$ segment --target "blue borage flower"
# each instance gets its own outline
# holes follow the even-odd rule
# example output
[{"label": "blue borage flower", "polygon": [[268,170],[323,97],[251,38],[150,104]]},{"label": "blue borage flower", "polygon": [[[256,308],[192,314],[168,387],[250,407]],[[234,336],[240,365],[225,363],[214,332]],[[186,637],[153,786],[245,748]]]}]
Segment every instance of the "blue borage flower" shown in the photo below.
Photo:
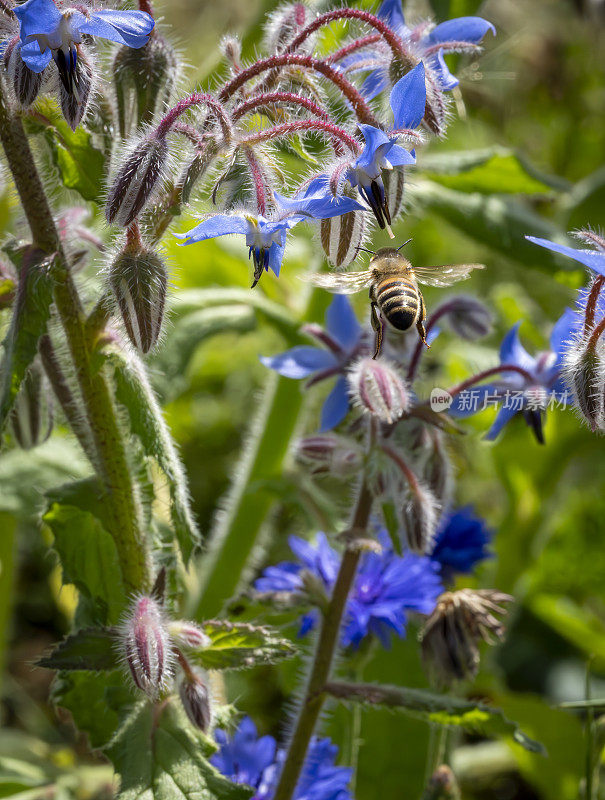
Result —
[{"label": "blue borage flower", "polygon": [[286,198],[274,192],[274,198],[277,210],[275,219],[266,219],[263,215],[244,212],[240,214],[218,214],[210,216],[189,231],[183,234],[175,234],[178,238],[185,239],[184,244],[189,245],[209,239],[231,234],[243,234],[246,238],[246,245],[254,264],[254,288],[264,271],[272,270],[278,277],[282,264],[288,231],[300,222],[332,218],[356,210],[363,209],[362,205],[355,200],[344,196],[335,196],[329,190],[327,176],[321,175],[315,177],[304,189],[296,193],[293,198]]},{"label": "blue borage flower", "polygon": [[[449,52],[463,52],[475,49],[488,31],[496,33],[494,26],[483,18],[471,16],[451,19],[431,28],[426,22],[411,28],[406,25],[401,0],[384,0],[376,15],[385,21],[400,38],[404,49],[413,57],[424,62],[427,68],[435,78],[441,91],[449,91],[458,85],[460,81],[449,71],[443,55]],[[371,100],[390,85],[389,65],[389,55],[376,47],[368,60],[368,52],[353,53],[341,62],[341,67],[348,70],[359,68],[362,72],[371,69],[362,86],[362,92],[366,98]],[[376,53],[376,66],[372,69],[371,58]]]},{"label": "blue borage flower", "polygon": [[[278,748],[276,740],[270,735],[259,737],[255,725],[249,717],[244,717],[231,738],[221,728],[214,732],[220,750],[210,758],[211,763],[224,775],[236,783],[248,785],[254,789],[253,800],[269,800],[273,797],[279,776],[279,770],[285,758],[285,750]],[[293,796],[294,800],[352,800],[348,786],[352,776],[352,769],[334,765],[338,749],[328,738],[320,739],[315,738],[311,741],[299,780]]]},{"label": "blue borage flower", "polygon": [[[390,229],[391,215],[386,198],[382,175],[382,171],[413,164],[416,160],[414,151],[409,152],[398,144],[398,138],[366,123],[358,126],[365,140],[365,146],[356,160],[351,163],[346,173],[346,178],[352,186],[356,188],[370,206],[381,229],[387,228],[392,239],[394,237]],[[425,75],[423,63],[421,63],[397,82],[391,93],[390,102],[394,117],[394,131],[413,131],[420,123],[424,114],[426,102]]]},{"label": "blue borage flower", "polygon": [[296,379],[310,378],[310,383],[316,383],[334,376],[338,376],[334,387],[324,403],[321,414],[320,430],[323,432],[335,427],[344,419],[350,407],[349,390],[345,372],[351,363],[361,354],[363,347],[363,331],[358,322],[349,300],[345,295],[335,295],[326,312],[326,323],[325,330],[315,325],[309,325],[304,328],[305,332],[317,339],[324,347],[304,346],[297,346],[274,357],[261,357],[261,363],[285,377]]},{"label": "blue borage flower", "polygon": [[501,404],[495,421],[485,437],[489,440],[494,440],[510,420],[518,413],[522,413],[528,425],[532,428],[539,444],[544,442],[542,423],[544,404],[552,398],[561,403],[566,403],[569,397],[569,390],[561,376],[565,348],[578,325],[578,317],[574,311],[567,308],[554,326],[550,338],[550,350],[533,357],[525,350],[519,338],[520,321],[505,336],[500,349],[500,364],[514,365],[526,371],[531,377],[531,381],[516,372],[504,373],[498,381],[471,388],[468,397],[461,393],[454,397],[449,413],[456,417],[465,417],[482,410],[488,402]]},{"label": "blue borage flower", "polygon": [[[379,553],[366,552],[362,557],[352,590],[348,599],[341,636],[342,645],[357,648],[365,637],[374,633],[385,647],[389,647],[392,632],[400,638],[406,637],[407,611],[430,615],[443,588],[439,575],[439,565],[427,557],[406,553],[402,556],[395,555],[386,532],[381,531],[378,537],[383,550]],[[286,562],[266,569],[263,574],[255,583],[255,588],[262,592],[302,592],[304,588],[303,570],[313,575],[329,590],[334,586],[340,561],[339,555],[330,545],[324,533],[318,533],[315,545],[295,536],[289,537],[289,545],[298,562]],[[305,635],[317,623],[317,613],[312,612],[302,617],[299,635]]]},{"label": "blue borage flower", "polygon": [[590,231],[578,231],[576,235],[584,241],[590,242],[597,249],[581,249],[563,245],[542,238],[531,236],[524,237],[531,242],[551,251],[567,256],[584,265],[601,276],[605,276],[605,239],[598,235],[594,234]]},{"label": "blue borage flower", "polygon": [[448,581],[452,579],[456,573],[468,574],[472,572],[477,563],[492,556],[487,549],[491,539],[491,533],[484,520],[474,514],[472,508],[464,507],[457,510],[444,514],[440,523],[430,558],[439,564],[442,576]]},{"label": "blue borage flower", "polygon": [[146,44],[155,22],[149,14],[143,11],[103,9],[89,12],[84,6],[60,8],[51,0],[29,0],[13,9],[21,27],[19,33],[21,58],[29,69],[37,73],[42,72],[53,58],[56,62],[61,80],[66,91],[71,94],[77,90],[76,68],[78,55],[77,48],[84,34],[103,38],[133,48],[140,48]]}]

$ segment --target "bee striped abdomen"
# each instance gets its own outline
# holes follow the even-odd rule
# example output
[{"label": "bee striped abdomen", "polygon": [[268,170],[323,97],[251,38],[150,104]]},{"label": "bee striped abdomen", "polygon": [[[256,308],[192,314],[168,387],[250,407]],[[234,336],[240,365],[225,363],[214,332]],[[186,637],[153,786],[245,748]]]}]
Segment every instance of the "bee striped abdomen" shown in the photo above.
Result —
[{"label": "bee striped abdomen", "polygon": [[406,278],[393,278],[389,277],[381,281],[376,285],[375,292],[376,300],[382,312],[390,324],[397,329],[403,331],[407,330],[415,324],[419,311],[419,297],[417,288],[411,280]]}]

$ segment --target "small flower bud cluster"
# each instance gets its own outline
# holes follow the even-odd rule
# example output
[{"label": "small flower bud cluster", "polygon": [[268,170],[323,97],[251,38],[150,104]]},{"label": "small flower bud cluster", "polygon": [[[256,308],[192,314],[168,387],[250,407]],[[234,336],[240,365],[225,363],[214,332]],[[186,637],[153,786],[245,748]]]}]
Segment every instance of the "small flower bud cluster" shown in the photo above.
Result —
[{"label": "small flower bud cluster", "polygon": [[349,388],[352,399],[357,407],[382,422],[392,424],[408,411],[411,405],[411,398],[409,389],[404,381],[400,377],[396,369],[383,359],[379,361],[369,358],[363,358],[353,366],[348,375]]},{"label": "small flower bud cluster", "polygon": [[511,596],[492,590],[475,590],[465,589],[455,592],[445,592],[439,599],[435,609],[427,621],[421,635],[421,646],[423,660],[431,677],[438,685],[447,686],[458,680],[471,679],[477,674],[480,659],[478,645],[481,640],[491,644],[496,639],[501,639],[505,631],[500,618],[507,613],[502,604],[514,601]]},{"label": "small flower bud cluster", "polygon": [[132,344],[143,353],[148,353],[157,342],[161,333],[168,282],[168,272],[164,261],[156,252],[148,248],[140,240],[129,242],[110,265],[108,277],[110,286],[116,300],[126,332]]}]

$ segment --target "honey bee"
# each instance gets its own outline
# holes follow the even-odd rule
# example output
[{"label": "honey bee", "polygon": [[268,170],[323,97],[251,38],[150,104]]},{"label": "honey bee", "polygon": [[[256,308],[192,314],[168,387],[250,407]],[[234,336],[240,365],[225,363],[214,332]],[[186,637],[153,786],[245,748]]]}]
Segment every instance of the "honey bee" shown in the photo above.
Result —
[{"label": "honey bee", "polygon": [[373,358],[377,358],[381,350],[383,337],[383,319],[398,331],[407,331],[415,325],[421,339],[427,347],[425,326],[426,309],[423,297],[418,286],[419,283],[437,287],[445,287],[467,278],[472,270],[485,268],[480,264],[467,264],[419,267],[413,267],[408,259],[398,252],[406,243],[398,248],[383,248],[377,251],[366,251],[373,255],[367,270],[347,273],[315,274],[308,278],[312,283],[335,293],[351,294],[368,287],[371,306],[371,325],[376,334],[376,346]]}]

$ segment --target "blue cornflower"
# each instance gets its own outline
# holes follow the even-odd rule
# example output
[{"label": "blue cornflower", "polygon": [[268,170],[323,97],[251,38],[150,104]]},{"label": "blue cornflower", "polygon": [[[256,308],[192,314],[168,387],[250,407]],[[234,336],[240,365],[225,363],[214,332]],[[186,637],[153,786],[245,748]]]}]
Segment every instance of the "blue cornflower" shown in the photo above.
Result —
[{"label": "blue cornflower", "polygon": [[[285,750],[278,748],[276,740],[270,735],[258,737],[256,725],[246,716],[230,739],[223,730],[215,730],[215,737],[220,749],[210,760],[221,773],[236,783],[248,785],[254,789],[253,800],[269,800],[273,797],[279,776],[279,771],[285,757]],[[335,765],[338,748],[328,739],[315,739],[311,741],[299,780],[293,796],[295,800],[352,800],[348,787],[352,776],[352,769]]]},{"label": "blue cornflower", "polygon": [[[439,575],[439,565],[427,557],[406,553],[401,557],[395,553],[385,532],[380,532],[379,539],[383,549],[380,553],[366,552],[362,557],[352,590],[348,599],[341,636],[342,645],[357,648],[365,637],[371,634],[377,635],[384,647],[389,647],[391,632],[401,638],[405,637],[408,610],[428,615],[433,611],[437,598],[444,591]],[[255,583],[255,588],[262,592],[304,592],[304,571],[311,574],[320,581],[328,592],[332,589],[338,572],[339,558],[323,533],[318,533],[315,546],[293,535],[289,539],[290,548],[297,558],[298,562],[286,562],[267,569]],[[312,612],[303,617],[298,635],[305,635],[317,623],[317,614]]]},{"label": "blue cornflower", "polygon": [[485,384],[458,394],[454,399],[449,411],[453,416],[464,417],[486,408],[488,404],[500,403],[501,407],[491,428],[486,436],[487,440],[494,440],[505,426],[518,412],[522,412],[528,425],[532,428],[539,443],[543,443],[542,416],[547,402],[554,400],[562,404],[567,402],[570,393],[561,375],[566,346],[578,325],[577,313],[567,308],[554,326],[550,338],[550,350],[533,357],[525,349],[519,339],[520,322],[515,325],[504,338],[500,350],[500,364],[505,365],[514,365],[524,370],[528,377],[513,371],[504,373],[497,382]]},{"label": "blue cornflower", "polygon": [[246,245],[254,264],[254,276],[253,289],[264,271],[272,270],[276,276],[279,276],[285,250],[287,231],[302,221],[326,219],[363,208],[358,202],[345,196],[335,196],[328,189],[326,176],[317,176],[304,191],[299,192],[292,198],[286,198],[274,192],[274,197],[277,208],[276,218],[270,221],[263,216],[246,213],[236,214],[218,214],[208,217],[192,229],[184,234],[174,234],[179,238],[186,239],[186,245],[229,234],[243,234],[246,238]]},{"label": "blue cornflower", "polygon": [[61,80],[66,91],[71,94],[77,89],[77,46],[81,43],[83,34],[104,38],[134,48],[139,48],[145,45],[155,24],[153,19],[148,13],[140,11],[106,9],[91,11],[82,6],[59,9],[52,0],[29,0],[13,9],[20,25],[20,53],[25,64],[36,73],[42,72],[53,58],[56,62]]},{"label": "blue cornflower", "polygon": [[439,526],[430,558],[439,564],[442,576],[449,581],[457,573],[469,574],[477,563],[491,556],[487,549],[491,539],[491,533],[484,520],[474,514],[473,510],[469,507],[464,507],[455,511],[444,514]]},{"label": "blue cornflower", "polygon": [[[459,81],[449,70],[444,59],[444,54],[451,52],[463,52],[475,49],[489,30],[496,34],[494,26],[485,19],[478,17],[462,17],[451,19],[432,28],[425,22],[412,28],[406,26],[401,0],[384,0],[376,15],[385,21],[400,38],[404,49],[413,58],[423,61],[442,91],[449,91],[458,85]],[[390,64],[388,54],[379,50],[376,65],[365,79],[362,88],[362,93],[369,99],[373,99],[390,84],[389,68]],[[367,54],[359,53],[348,57],[341,65],[347,69],[355,69],[357,63],[362,71],[368,70],[368,61]]]},{"label": "blue cornflower", "polygon": [[596,249],[580,249],[558,244],[549,240],[537,237],[527,236],[525,238],[533,243],[542,247],[569,257],[589,268],[600,275],[605,277],[605,239],[601,236],[594,234],[590,231],[578,231],[577,236],[585,241],[589,241]]},{"label": "blue cornflower", "polygon": [[315,325],[307,325],[304,330],[319,341],[325,347],[297,346],[274,357],[261,357],[261,363],[286,377],[294,379],[310,378],[310,383],[315,383],[334,376],[338,376],[335,386],[325,401],[322,409],[320,428],[322,432],[335,427],[345,418],[350,406],[350,400],[347,380],[345,373],[349,365],[362,351],[362,331],[349,300],[345,295],[335,295],[326,312],[326,325],[325,330]]},{"label": "blue cornflower", "polygon": [[[363,123],[359,128],[365,140],[365,146],[356,160],[352,162],[346,173],[346,178],[353,187],[357,187],[360,193],[370,206],[381,229],[387,228],[392,238],[390,230],[391,219],[382,178],[382,171],[415,163],[415,154],[406,150],[397,143],[397,138],[390,136],[382,130]],[[411,131],[418,127],[424,115],[426,102],[425,76],[424,67],[421,62],[397,82],[391,93],[390,102],[394,117],[394,131]]]}]

